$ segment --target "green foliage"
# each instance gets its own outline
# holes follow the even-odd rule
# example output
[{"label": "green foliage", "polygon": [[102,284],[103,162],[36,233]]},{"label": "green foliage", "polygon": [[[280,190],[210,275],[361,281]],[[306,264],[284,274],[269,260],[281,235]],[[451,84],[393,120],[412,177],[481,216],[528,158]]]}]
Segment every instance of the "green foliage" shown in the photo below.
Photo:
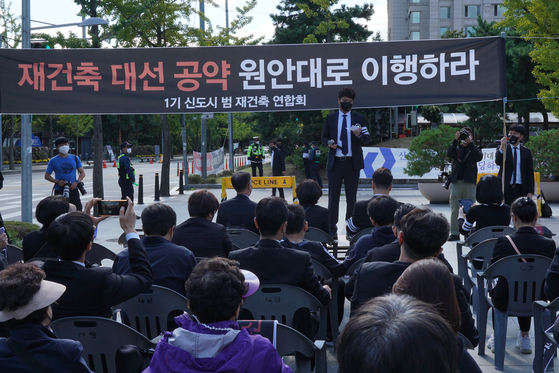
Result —
[{"label": "green foliage", "polygon": [[450,166],[450,162],[447,156],[448,149],[455,137],[456,129],[446,125],[440,125],[437,129],[423,130],[421,134],[413,139],[409,148],[409,153],[405,156],[408,161],[407,165],[404,169],[405,173],[410,176],[422,176],[434,169],[444,171]]},{"label": "green foliage", "polygon": [[439,125],[442,121],[442,117],[441,114],[442,112],[440,107],[436,106],[422,106],[421,109],[421,114],[424,118],[430,122],[431,126],[435,125],[435,126]]},{"label": "green foliage", "polygon": [[39,225],[24,222],[14,221],[4,221],[4,223],[7,233],[11,240],[13,245],[21,248],[23,239],[25,235],[33,231],[36,231],[40,229]]},{"label": "green foliage", "polygon": [[[286,164],[292,164],[295,168],[300,170],[304,169],[304,162],[302,156],[302,151],[303,153],[302,147],[299,147],[293,154],[288,156],[285,160]],[[321,150],[320,167],[321,169],[325,169],[326,167],[329,148],[319,143],[319,149]],[[310,146],[309,149],[310,151]]]},{"label": "green foliage", "polygon": [[[17,48],[20,42],[21,34],[21,25],[19,22],[19,18],[12,14],[10,9],[11,7],[11,0],[7,6],[5,0],[0,0],[0,33],[3,37],[3,41],[8,48]],[[3,49],[4,45],[1,46]]]},{"label": "green foliage", "polygon": [[458,107],[458,110],[466,114],[470,118],[461,124],[464,126],[468,126],[473,129],[476,134],[490,140],[501,136],[503,127],[502,110],[502,102],[491,101],[493,102],[485,102],[469,104],[464,104]]},{"label": "green foliage", "polygon": [[538,136],[531,137],[530,143],[530,147],[533,156],[534,170],[542,175],[542,178],[548,177],[559,176],[559,130],[550,130],[541,132]]},{"label": "green foliage", "polygon": [[462,30],[447,30],[439,37],[442,39],[462,38],[465,38],[466,36],[465,32]]},{"label": "green foliage", "polygon": [[482,19],[481,15],[478,15],[477,20],[477,26],[473,26],[473,32],[468,30],[469,36],[473,37],[490,36],[496,36],[500,35],[501,31],[501,27],[499,27],[495,21],[489,22],[483,19]]}]

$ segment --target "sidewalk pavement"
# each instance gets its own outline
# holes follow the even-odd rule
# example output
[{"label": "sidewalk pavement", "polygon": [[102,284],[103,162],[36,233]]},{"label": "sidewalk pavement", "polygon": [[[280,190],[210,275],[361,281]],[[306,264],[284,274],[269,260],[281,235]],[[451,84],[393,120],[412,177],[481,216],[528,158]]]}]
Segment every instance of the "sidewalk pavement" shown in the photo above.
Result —
[{"label": "sidewalk pavement", "polygon": [[[507,341],[505,361],[505,372],[531,372],[532,361],[534,354],[522,355],[515,346],[518,328],[517,318],[509,318],[507,334]],[[439,212],[449,218],[450,214],[449,205],[441,204],[430,204],[419,192],[415,187],[393,189],[391,195],[399,201],[413,204],[419,207],[430,207],[434,212]],[[115,216],[102,222],[99,226],[96,242],[105,246],[117,253],[121,251],[122,247],[116,243],[122,232]],[[177,225],[188,218],[187,201],[192,191],[188,191],[183,195],[178,195],[178,191],[174,189],[171,197],[161,198],[161,202],[170,205],[177,213]],[[494,373],[494,356],[488,348],[485,356],[478,356],[477,349],[469,352],[480,366],[483,372]],[[343,195],[340,201],[340,212],[338,228],[340,246],[349,244],[345,238],[345,226],[344,222],[346,202]],[[447,241],[443,248],[446,257],[456,271],[457,266],[456,243]],[[541,224],[545,225],[553,232],[559,232],[559,218],[553,217],[541,219]],[[328,356],[328,373],[337,373],[337,366],[334,349],[329,347]],[[267,189],[254,189],[251,198],[254,202],[271,195],[271,191]],[[363,188],[358,191],[357,200],[367,200],[373,196],[371,188]],[[349,302],[346,302],[342,329],[349,319]],[[145,205],[135,205],[136,214],[140,215],[142,209],[154,201],[146,201]],[[285,189],[287,202],[292,203],[292,193],[290,189]],[[327,196],[323,196],[318,204],[327,208]],[[559,212],[559,204],[551,204],[552,210]],[[491,335],[492,328],[490,320],[487,329],[487,336]],[[220,190],[211,190],[220,201]],[[236,193],[232,190],[228,190],[228,198],[232,198]],[[532,325],[531,337],[534,342],[534,325]],[[138,219],[137,228],[141,228],[141,221]],[[554,238],[557,243],[557,237]]]}]

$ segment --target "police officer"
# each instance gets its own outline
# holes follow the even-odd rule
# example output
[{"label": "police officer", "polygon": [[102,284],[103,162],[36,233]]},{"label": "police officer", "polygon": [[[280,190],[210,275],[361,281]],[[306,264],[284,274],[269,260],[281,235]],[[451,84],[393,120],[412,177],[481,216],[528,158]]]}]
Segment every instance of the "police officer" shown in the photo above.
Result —
[{"label": "police officer", "polygon": [[312,179],[312,177],[310,171],[309,151],[309,142],[305,141],[303,144],[302,156],[305,170],[305,174],[307,179]]},{"label": "police officer", "polygon": [[258,136],[253,137],[253,144],[250,145],[248,149],[247,155],[249,159],[249,163],[252,169],[252,176],[256,178],[256,167],[259,171],[259,176],[263,176],[263,163],[265,156],[263,147],[260,145]]},{"label": "police officer", "polygon": [[321,152],[320,148],[318,146],[316,141],[312,141],[311,145],[311,149],[309,153],[309,157],[310,167],[311,178],[317,182],[322,189],[323,185],[322,180],[319,172],[320,168],[320,164]]},{"label": "police officer", "polygon": [[130,159],[128,154],[130,154],[132,150],[132,145],[127,142],[123,142],[120,147],[121,149],[121,153],[117,160],[118,172],[119,178],[118,183],[121,189],[121,198],[125,200],[127,196],[134,202],[134,192],[133,183],[135,183],[135,173],[134,169],[131,165]]}]

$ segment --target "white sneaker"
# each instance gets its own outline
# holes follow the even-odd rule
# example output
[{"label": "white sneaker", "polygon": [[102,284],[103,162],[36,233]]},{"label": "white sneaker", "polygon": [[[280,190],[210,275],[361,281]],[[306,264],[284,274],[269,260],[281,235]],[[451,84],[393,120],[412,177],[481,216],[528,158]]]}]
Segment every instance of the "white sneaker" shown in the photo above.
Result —
[{"label": "white sneaker", "polygon": [[521,336],[521,334],[519,330],[516,346],[520,351],[523,354],[531,354],[532,352],[531,341],[529,336]]},{"label": "white sneaker", "polygon": [[495,353],[495,347],[494,334],[493,332],[487,342],[487,348],[490,349],[492,353]]}]

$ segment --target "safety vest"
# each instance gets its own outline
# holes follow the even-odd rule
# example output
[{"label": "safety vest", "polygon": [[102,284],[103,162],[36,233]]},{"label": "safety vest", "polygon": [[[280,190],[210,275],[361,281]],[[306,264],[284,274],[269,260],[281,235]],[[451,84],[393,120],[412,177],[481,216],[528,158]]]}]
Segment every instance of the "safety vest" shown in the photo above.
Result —
[{"label": "safety vest", "polygon": [[[123,166],[121,167],[120,159],[123,157],[127,156],[127,155],[123,153],[118,157],[117,162],[117,166],[118,174],[120,178],[124,178],[128,180],[129,178],[128,172],[127,172],[125,167]],[[135,176],[135,171],[133,167],[130,164],[130,166]]]},{"label": "safety vest", "polygon": [[257,162],[261,162],[264,157],[264,150],[263,148],[260,144],[256,145],[253,144],[249,146],[247,153],[247,155],[251,161]]},{"label": "safety vest", "polygon": [[311,153],[312,151],[313,157],[312,162],[316,164],[319,164],[320,162],[321,152],[320,148],[316,147],[317,148],[312,148]]}]

